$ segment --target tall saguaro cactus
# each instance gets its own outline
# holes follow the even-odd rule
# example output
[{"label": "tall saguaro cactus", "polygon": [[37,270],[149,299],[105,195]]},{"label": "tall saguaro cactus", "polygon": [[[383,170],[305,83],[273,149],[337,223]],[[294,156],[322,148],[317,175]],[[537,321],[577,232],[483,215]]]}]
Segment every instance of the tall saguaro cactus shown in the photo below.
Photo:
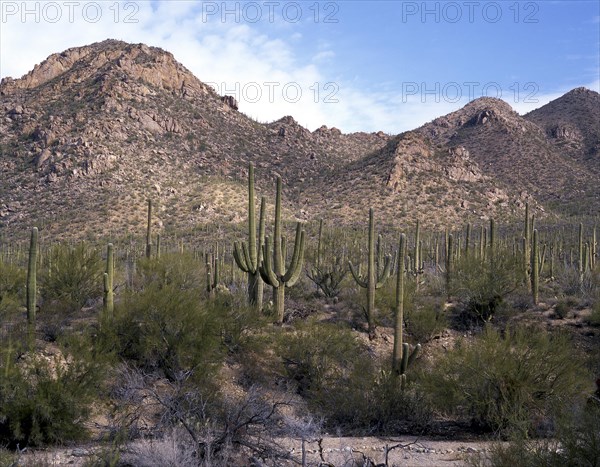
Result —
[{"label": "tall saguaro cactus", "polygon": [[256,237],[256,223],[255,210],[254,187],[254,166],[250,162],[249,169],[248,192],[249,192],[248,213],[248,243],[242,242],[235,242],[233,253],[234,259],[237,265],[242,271],[247,273],[248,283],[248,302],[258,310],[262,310],[263,292],[264,284],[260,276],[259,268],[262,261],[262,248],[264,243],[265,233],[265,218],[266,202],[264,197],[261,198],[258,241]]},{"label": "tall saguaro cactus", "polygon": [[349,268],[354,279],[359,286],[367,290],[367,303],[366,314],[368,326],[369,337],[374,339],[375,325],[374,319],[375,305],[375,290],[381,288],[390,275],[391,259],[389,256],[385,256],[383,268],[378,268],[375,261],[375,239],[374,212],[372,207],[369,211],[368,257],[367,272],[367,278],[363,277],[358,270],[356,270],[351,261],[349,263]]},{"label": "tall saguaro cactus", "polygon": [[35,330],[36,314],[37,274],[38,239],[38,228],[33,226],[31,233],[28,265],[26,294],[28,331],[30,342],[30,346],[33,342],[33,338]]},{"label": "tall saguaro cactus", "polygon": [[220,278],[219,258],[215,255],[206,253],[206,274],[207,282],[206,289],[209,296],[213,296],[217,288]]},{"label": "tall saguaro cactus", "polygon": [[534,305],[538,305],[539,291],[539,264],[538,253],[539,249],[538,244],[538,233],[537,229],[533,229],[533,243],[531,253],[531,283],[532,297]]},{"label": "tall saguaro cactus", "polygon": [[453,268],[453,235],[449,233],[447,240],[446,268],[446,286],[447,298],[450,302],[451,295],[451,291]]},{"label": "tall saguaro cactus", "polygon": [[[301,276],[304,253],[304,240],[305,234],[300,222],[297,223],[294,247],[291,262],[286,271],[285,268],[285,257],[283,253],[281,229],[281,190],[282,186],[281,177],[278,175],[276,184],[275,226],[272,241],[269,236],[265,236],[265,243],[263,246],[263,261],[259,268],[260,274],[263,280],[275,290],[275,302],[276,322],[280,324],[283,322],[284,314],[284,310],[285,288],[293,286]],[[271,243],[273,243],[273,250]]]},{"label": "tall saguaro cactus", "polygon": [[105,312],[108,317],[112,317],[114,309],[114,251],[113,244],[109,243],[107,246],[107,253],[106,268],[104,274],[104,288],[103,303]]},{"label": "tall saguaro cactus", "polygon": [[399,242],[397,264],[397,275],[395,305],[394,316],[395,321],[392,363],[392,368],[396,375],[400,376],[402,385],[406,382],[406,371],[409,365],[413,362],[421,348],[419,343],[409,355],[410,348],[408,343],[403,343],[403,335],[404,289],[404,273],[406,250],[406,235],[401,233]]},{"label": "tall saguaro cactus", "polygon": [[[420,224],[419,220],[417,220],[415,232],[414,258],[414,272],[417,279],[419,273],[421,269],[420,244]],[[417,282],[418,285],[418,278]]]},{"label": "tall saguaro cactus", "polygon": [[147,220],[147,224],[146,247],[146,257],[149,258],[151,257],[152,249],[152,239],[151,235],[152,219],[152,200],[148,199]]}]

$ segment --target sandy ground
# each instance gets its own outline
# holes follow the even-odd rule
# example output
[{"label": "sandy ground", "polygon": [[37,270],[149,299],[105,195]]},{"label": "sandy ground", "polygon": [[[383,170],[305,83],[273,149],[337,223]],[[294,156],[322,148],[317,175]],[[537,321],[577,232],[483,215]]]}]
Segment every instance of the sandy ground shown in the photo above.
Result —
[{"label": "sandy ground", "polygon": [[[305,461],[307,466],[331,466],[340,467],[363,466],[367,467],[382,466],[425,467],[454,466],[462,466],[466,457],[473,454],[487,449],[491,443],[485,442],[434,440],[423,438],[403,436],[388,438],[366,437],[326,437],[322,441],[305,442]],[[97,455],[103,449],[97,446],[32,451],[23,453],[17,466],[83,466]],[[298,460],[302,459],[302,441],[290,440],[285,442],[291,452]],[[255,467],[260,467],[259,463],[251,464]]]}]

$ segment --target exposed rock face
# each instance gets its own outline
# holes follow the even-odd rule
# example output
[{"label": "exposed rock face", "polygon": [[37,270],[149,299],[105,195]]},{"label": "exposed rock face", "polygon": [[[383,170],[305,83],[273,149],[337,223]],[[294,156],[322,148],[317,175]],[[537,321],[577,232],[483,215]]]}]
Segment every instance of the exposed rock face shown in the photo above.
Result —
[{"label": "exposed rock face", "polygon": [[221,98],[222,102],[223,102],[230,108],[234,110],[238,110],[238,104],[236,99],[232,96],[226,95]]}]

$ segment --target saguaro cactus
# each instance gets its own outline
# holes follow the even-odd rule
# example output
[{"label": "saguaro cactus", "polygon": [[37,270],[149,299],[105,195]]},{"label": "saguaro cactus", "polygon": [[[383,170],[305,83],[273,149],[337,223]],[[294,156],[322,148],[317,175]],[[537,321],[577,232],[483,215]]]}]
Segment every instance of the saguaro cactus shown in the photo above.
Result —
[{"label": "saguaro cactus", "polygon": [[[263,246],[263,261],[259,268],[260,274],[263,280],[275,290],[275,302],[276,322],[280,324],[283,322],[284,314],[284,310],[285,288],[293,286],[301,276],[304,253],[304,240],[305,234],[300,222],[297,223],[294,247],[290,265],[285,271],[285,257],[283,253],[281,229],[281,177],[277,176],[276,191],[275,222],[273,237],[273,242],[269,236],[265,236],[265,243]],[[271,248],[271,243],[274,243],[274,249]]]},{"label": "saguaro cactus", "polygon": [[580,276],[582,276],[584,272],[584,252],[583,229],[583,224],[581,223],[579,224],[578,241],[578,269]]},{"label": "saguaro cactus", "polygon": [[472,228],[471,223],[467,223],[466,229],[465,244],[465,255],[468,256],[470,251],[471,241],[471,232]]},{"label": "saguaro cactus", "polygon": [[451,292],[451,284],[453,269],[453,235],[449,233],[447,240],[446,268],[446,286],[447,298],[450,302]]},{"label": "saguaro cactus", "polygon": [[147,218],[147,224],[146,247],[146,257],[149,258],[151,257],[152,249],[151,225],[152,211],[152,200],[148,199]]},{"label": "saguaro cactus", "polygon": [[209,296],[213,296],[219,282],[220,278],[219,258],[215,255],[211,254],[206,254],[206,269],[207,285],[206,289],[209,295]]},{"label": "saguaro cactus", "polygon": [[28,332],[31,344],[33,341],[33,337],[35,329],[36,315],[37,273],[38,238],[38,227],[33,227],[31,233],[28,265],[26,294],[27,310]]},{"label": "saguaro cactus", "polygon": [[107,246],[107,253],[106,268],[104,274],[104,291],[103,300],[104,310],[107,316],[112,316],[114,309],[114,251],[113,244],[109,243]]},{"label": "saguaro cactus", "polygon": [[349,268],[354,279],[359,286],[366,289],[367,293],[367,303],[366,314],[368,326],[369,337],[374,339],[375,325],[374,321],[375,303],[375,290],[381,288],[390,275],[391,258],[387,255],[384,259],[384,263],[383,268],[377,266],[375,260],[375,239],[374,216],[373,207],[369,211],[368,257],[367,278],[363,277],[357,269],[353,266],[352,262],[349,262]]},{"label": "saguaro cactus", "polygon": [[395,319],[392,367],[393,371],[402,378],[402,386],[405,382],[406,378],[406,371],[409,365],[413,362],[421,348],[420,344],[416,345],[411,354],[408,342],[404,344],[402,339],[403,329],[404,296],[404,273],[406,250],[406,235],[401,233],[400,237],[398,251],[396,292],[395,309],[394,315]]},{"label": "saguaro cactus", "polygon": [[538,243],[538,233],[537,229],[533,229],[533,242],[531,254],[531,286],[533,303],[537,306],[539,294],[539,269],[538,250],[539,252]]},{"label": "saguaro cactus", "polygon": [[[417,220],[415,232],[414,258],[414,273],[418,278],[418,275],[421,270],[420,244],[420,224],[419,220]],[[418,285],[418,279],[417,282]]]},{"label": "saguaro cactus", "polygon": [[263,290],[264,284],[260,276],[259,267],[262,261],[262,248],[264,243],[265,233],[265,219],[266,201],[264,197],[261,198],[258,241],[256,237],[256,224],[255,211],[254,188],[254,168],[253,164],[249,164],[249,171],[248,190],[249,194],[248,215],[248,243],[242,242],[235,242],[233,253],[234,259],[237,265],[242,271],[247,273],[248,283],[248,302],[258,310],[262,310]]},{"label": "saguaro cactus", "polygon": [[531,244],[531,224],[529,214],[529,205],[530,204],[526,203],[525,210],[524,238],[523,247],[523,253],[524,261],[523,261],[525,269],[526,279],[530,279],[530,271],[529,267],[531,254],[530,252]]}]

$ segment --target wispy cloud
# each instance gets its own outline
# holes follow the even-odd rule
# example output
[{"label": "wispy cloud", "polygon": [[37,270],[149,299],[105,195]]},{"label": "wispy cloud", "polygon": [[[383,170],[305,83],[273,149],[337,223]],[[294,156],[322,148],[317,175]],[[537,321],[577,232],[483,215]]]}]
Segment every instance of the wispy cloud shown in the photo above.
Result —
[{"label": "wispy cloud", "polygon": [[[214,11],[214,7],[222,8],[223,3],[177,1],[103,2],[75,3],[80,6],[69,7],[70,2],[27,2],[28,13],[23,11],[25,2],[3,0],[0,35],[0,76],[20,77],[52,53],[110,38],[157,46],[169,51],[202,81],[211,83],[222,94],[234,94],[240,103],[240,110],[261,121],[271,121],[290,114],[301,124],[312,130],[323,124],[340,128],[343,132],[380,130],[395,133],[414,128],[467,103],[469,99],[468,89],[460,89],[461,95],[459,99],[443,92],[444,82],[436,95],[427,94],[427,88],[408,93],[404,83],[385,80],[367,87],[354,80],[354,76],[336,75],[336,62],[342,54],[331,41],[317,41],[314,53],[307,53],[310,36],[303,28],[303,22],[281,21],[281,12],[271,23],[268,10],[261,11],[261,22],[237,21],[234,12],[224,17],[222,11]],[[523,113],[545,104],[570,89],[560,89],[547,93],[536,92],[537,102],[523,102],[523,93],[515,98],[510,82],[503,85],[503,98],[518,111]],[[59,20],[52,22],[53,16],[49,4],[57,5],[61,14]],[[590,85],[598,91],[598,81]],[[230,9],[241,3],[228,3]],[[95,12],[92,3],[100,7]]]}]

